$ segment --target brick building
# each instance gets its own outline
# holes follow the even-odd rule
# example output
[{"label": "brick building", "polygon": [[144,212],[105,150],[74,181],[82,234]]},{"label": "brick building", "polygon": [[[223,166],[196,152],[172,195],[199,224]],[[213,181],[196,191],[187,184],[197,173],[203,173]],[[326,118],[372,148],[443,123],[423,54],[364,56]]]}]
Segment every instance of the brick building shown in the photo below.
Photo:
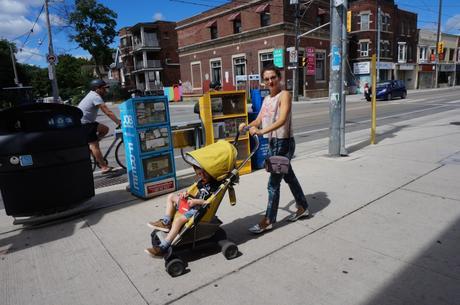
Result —
[{"label": "brick building", "polygon": [[[292,87],[292,70],[287,68],[290,60],[287,48],[294,46],[294,6],[289,4],[289,0],[258,0],[246,1],[236,0],[178,22],[176,27],[178,38],[181,79],[184,94],[199,95],[209,90],[209,84],[214,81],[220,82],[224,90],[246,89],[252,87],[259,86],[260,80],[257,78],[264,66],[278,62],[279,58],[283,58],[282,76],[288,90]],[[305,56],[308,51],[310,61],[309,68],[300,68],[299,79],[299,95],[318,96],[327,96],[328,84],[328,72],[329,32],[327,28],[301,38],[299,52],[300,57]],[[306,12],[301,22],[301,33],[305,32],[329,21],[329,1],[316,1],[308,4],[301,4],[301,10]]]},{"label": "brick building", "polygon": [[349,58],[357,84],[359,92],[362,92],[365,83],[371,83],[370,66],[371,56],[377,53],[377,40],[378,8],[380,7],[381,16],[380,39],[380,59],[379,80],[397,79],[404,80],[407,88],[412,89],[416,87],[416,72],[417,28],[417,14],[399,9],[393,0],[377,0],[373,1],[363,0],[351,0],[349,3],[349,9],[352,13],[352,26],[349,38]]},{"label": "brick building", "polygon": [[163,86],[171,86],[179,83],[180,77],[179,61],[177,50],[177,35],[175,30],[176,22],[157,21],[155,22],[139,23],[131,27],[127,27],[120,29],[119,34],[120,42],[118,55],[115,61],[121,83],[124,88],[131,89],[135,88],[143,91],[155,90]]}]

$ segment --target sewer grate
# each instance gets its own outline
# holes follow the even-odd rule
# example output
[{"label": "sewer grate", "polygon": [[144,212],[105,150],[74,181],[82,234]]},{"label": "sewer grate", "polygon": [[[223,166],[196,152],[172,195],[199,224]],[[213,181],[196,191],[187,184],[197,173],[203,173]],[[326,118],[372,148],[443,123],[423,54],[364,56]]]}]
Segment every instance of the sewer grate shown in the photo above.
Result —
[{"label": "sewer grate", "polygon": [[94,181],[95,189],[96,189],[109,186],[121,184],[128,182],[128,178],[126,172],[126,170],[120,169],[119,170],[115,170],[114,172],[104,175],[100,175],[94,176]]}]

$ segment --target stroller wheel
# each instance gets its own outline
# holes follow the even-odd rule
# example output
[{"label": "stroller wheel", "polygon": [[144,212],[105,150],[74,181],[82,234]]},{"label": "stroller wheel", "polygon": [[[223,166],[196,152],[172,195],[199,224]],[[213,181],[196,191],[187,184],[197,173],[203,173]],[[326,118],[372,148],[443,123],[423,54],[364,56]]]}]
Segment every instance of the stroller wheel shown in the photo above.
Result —
[{"label": "stroller wheel", "polygon": [[173,277],[176,277],[181,275],[184,273],[186,266],[185,262],[182,259],[178,258],[174,258],[166,263],[166,269],[168,273],[169,274]]},{"label": "stroller wheel", "polygon": [[229,259],[233,259],[237,257],[239,252],[238,249],[237,245],[232,242],[228,241],[223,241],[221,242],[220,243],[222,252],[226,259],[231,260]]}]

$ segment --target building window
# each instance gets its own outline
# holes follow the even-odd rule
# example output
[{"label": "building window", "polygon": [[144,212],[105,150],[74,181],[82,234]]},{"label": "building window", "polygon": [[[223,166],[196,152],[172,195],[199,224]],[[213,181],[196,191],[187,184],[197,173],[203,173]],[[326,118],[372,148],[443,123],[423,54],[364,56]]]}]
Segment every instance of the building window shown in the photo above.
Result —
[{"label": "building window", "polygon": [[215,24],[210,27],[210,31],[211,39],[217,39],[218,37],[218,33],[217,24]]},{"label": "building window", "polygon": [[315,80],[320,81],[324,81],[325,79],[325,67],[326,69],[325,60],[325,52],[316,52],[315,55],[316,59],[315,76]]},{"label": "building window", "polygon": [[191,69],[192,83],[193,89],[202,89],[201,69],[201,63],[199,62],[192,62],[191,65]]},{"label": "building window", "polygon": [[455,49],[450,49],[449,54],[449,61],[453,61],[454,59],[454,57]]},{"label": "building window", "polygon": [[260,57],[260,70],[262,73],[262,70],[266,67],[274,64],[273,56],[273,52],[269,52],[267,53],[261,53],[259,59]]},{"label": "building window", "polygon": [[211,68],[211,82],[217,82],[221,84],[222,84],[221,79],[221,60],[215,60],[210,62]]},{"label": "building window", "polygon": [[242,75],[246,75],[246,59],[243,55],[242,57],[237,57],[233,58],[233,64],[234,78],[234,82],[235,86],[237,84],[236,80],[236,76]]},{"label": "building window", "polygon": [[386,32],[390,31],[390,16],[385,14],[386,15],[382,15],[382,30],[384,31],[388,31]]},{"label": "building window", "polygon": [[270,12],[262,12],[260,15],[260,21],[261,27],[269,26],[270,24]]},{"label": "building window", "polygon": [[362,57],[368,57],[369,55],[369,42],[367,41],[363,41],[359,42],[360,49],[359,50],[359,56]]},{"label": "building window", "polygon": [[360,16],[360,30],[363,31],[369,30],[369,13],[362,13]]},{"label": "building window", "polygon": [[423,46],[419,47],[419,61],[427,61],[428,59],[428,47],[425,46],[421,47]]},{"label": "building window", "polygon": [[390,46],[389,41],[381,41],[380,46],[380,56],[383,57],[389,57],[391,56],[390,51]]},{"label": "building window", "polygon": [[240,33],[242,28],[241,21],[242,20],[238,18],[233,21],[233,30],[234,34]]},{"label": "building window", "polygon": [[398,62],[401,63],[406,63],[407,59],[407,47],[405,42],[398,42]]}]

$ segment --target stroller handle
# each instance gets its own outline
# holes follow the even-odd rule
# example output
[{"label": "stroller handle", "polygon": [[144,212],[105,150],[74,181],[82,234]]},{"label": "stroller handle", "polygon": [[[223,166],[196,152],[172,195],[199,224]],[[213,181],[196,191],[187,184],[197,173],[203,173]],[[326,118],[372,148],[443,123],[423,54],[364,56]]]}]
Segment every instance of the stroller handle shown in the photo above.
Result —
[{"label": "stroller handle", "polygon": [[[246,159],[244,159],[237,169],[238,170],[239,170],[246,164],[248,160],[252,158],[252,157],[259,148],[260,143],[258,134],[257,136],[255,133],[252,137],[255,143],[254,149],[252,151],[248,156]],[[233,142],[233,144],[236,148],[238,144],[238,139],[240,134],[239,130],[237,130],[237,133]],[[248,132],[250,128],[250,126],[245,126],[242,131],[244,132]]]}]

